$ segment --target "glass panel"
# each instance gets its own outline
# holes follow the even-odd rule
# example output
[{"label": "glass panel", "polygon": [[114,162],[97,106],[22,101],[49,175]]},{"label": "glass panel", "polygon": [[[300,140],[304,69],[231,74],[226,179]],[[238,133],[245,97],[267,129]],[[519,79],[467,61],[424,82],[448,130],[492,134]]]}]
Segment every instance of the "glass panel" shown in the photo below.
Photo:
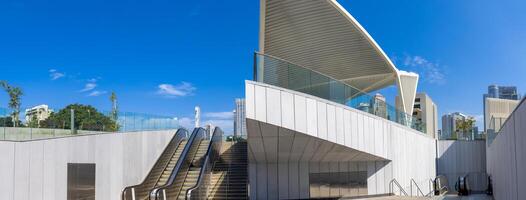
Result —
[{"label": "glass panel", "polygon": [[380,96],[373,96],[359,90],[343,82],[334,79],[314,71],[272,56],[255,53],[255,60],[255,75],[256,81],[276,86],[301,92],[348,106],[401,124],[407,126],[424,133],[426,125],[412,116],[396,109],[395,107],[386,103],[384,98]]},{"label": "glass panel", "polygon": [[[177,118],[170,117],[128,112],[111,112],[99,111],[90,106],[79,105],[75,105],[77,110],[73,109],[73,116],[70,108],[61,109],[39,108],[35,107],[27,109],[22,108],[16,126],[12,117],[13,113],[10,109],[0,108],[0,140],[6,140],[19,141],[43,139],[88,134],[94,134],[135,131],[156,130],[179,129],[179,124]],[[73,117],[73,130],[72,128],[71,117]]]},{"label": "glass panel", "polygon": [[309,176],[310,192],[311,198],[324,198],[331,197],[352,196],[367,195],[367,171],[359,171],[357,172],[336,172],[314,173],[310,173]]},{"label": "glass panel", "polygon": [[95,199],[95,176],[96,172],[95,164],[77,163],[68,163],[67,174],[67,200],[80,199],[84,199],[88,200],[91,199]]}]

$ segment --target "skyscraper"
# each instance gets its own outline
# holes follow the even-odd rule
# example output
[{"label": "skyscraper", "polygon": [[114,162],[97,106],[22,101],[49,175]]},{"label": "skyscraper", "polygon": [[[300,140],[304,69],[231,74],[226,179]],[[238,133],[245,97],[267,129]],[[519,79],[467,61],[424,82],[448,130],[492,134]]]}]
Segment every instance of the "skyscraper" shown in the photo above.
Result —
[{"label": "skyscraper", "polygon": [[463,120],[467,119],[467,116],[459,112],[453,112],[455,113],[446,114],[442,116],[442,129],[440,137],[442,139],[447,139],[451,138],[454,134],[456,130],[456,121],[459,120]]},{"label": "skyscraper", "polygon": [[378,93],[376,93],[371,101],[372,110],[376,116],[379,116],[383,118],[387,118],[387,110],[386,99],[382,94]]},{"label": "skyscraper", "polygon": [[[424,128],[427,134],[436,138],[438,130],[438,117],[437,106],[429,96],[425,93],[417,93],[415,97],[413,110],[412,117],[419,122],[423,122],[425,127]],[[398,95],[395,100],[396,105],[400,107],[401,101]]]},{"label": "skyscraper", "polygon": [[234,136],[238,136],[241,137],[246,136],[246,119],[245,115],[246,111],[245,104],[245,99],[241,99],[237,98],[239,99],[235,99],[236,109],[235,107],[234,114]]},{"label": "skyscraper", "polygon": [[490,85],[488,88],[488,93],[483,95],[483,101],[484,123],[484,131],[486,132],[489,127],[489,123],[491,123],[491,118],[494,117],[500,118],[501,120],[506,118],[514,109],[516,105],[518,105],[520,98],[521,98],[517,91],[517,87],[513,86],[507,86]]},{"label": "skyscraper", "polygon": [[521,99],[520,98],[519,94],[518,94],[516,86],[505,86],[491,85],[489,86],[488,87],[488,94],[485,95],[485,97],[502,99],[517,100]]}]

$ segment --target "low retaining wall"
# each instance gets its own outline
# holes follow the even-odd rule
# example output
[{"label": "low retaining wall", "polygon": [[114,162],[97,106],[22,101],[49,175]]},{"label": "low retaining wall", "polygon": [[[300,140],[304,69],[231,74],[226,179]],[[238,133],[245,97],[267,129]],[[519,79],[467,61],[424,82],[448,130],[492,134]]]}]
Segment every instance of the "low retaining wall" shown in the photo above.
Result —
[{"label": "low retaining wall", "polygon": [[149,171],[160,154],[173,136],[177,130],[164,130],[162,131],[153,131],[118,133],[93,135],[88,135],[20,142],[0,141],[0,199],[33,200],[45,199],[54,200],[67,199],[68,173],[68,163],[90,163],[95,164],[95,199],[106,200],[120,199],[121,192],[125,186],[140,183]]}]

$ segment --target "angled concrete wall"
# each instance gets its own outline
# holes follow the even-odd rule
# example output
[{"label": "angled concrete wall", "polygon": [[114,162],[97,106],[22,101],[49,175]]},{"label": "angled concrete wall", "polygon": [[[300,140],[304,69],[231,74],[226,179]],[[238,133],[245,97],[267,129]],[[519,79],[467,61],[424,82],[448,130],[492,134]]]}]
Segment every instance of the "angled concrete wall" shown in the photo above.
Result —
[{"label": "angled concrete wall", "polygon": [[523,99],[516,109],[507,120],[491,144],[488,145],[487,150],[487,166],[488,174],[492,177],[494,194],[495,199],[518,200],[526,199],[526,195],[525,191],[526,185],[526,107],[526,101]]},{"label": "angled concrete wall", "polygon": [[475,191],[485,191],[487,188],[486,161],[486,145],[485,140],[464,141],[460,140],[439,140],[437,144],[438,153],[437,174],[447,176],[449,186],[449,191],[455,191],[455,183],[458,179],[459,176],[463,176],[469,174],[468,178],[471,189]]},{"label": "angled concrete wall", "polygon": [[96,199],[107,200],[120,199],[120,194],[125,186],[140,183],[177,130],[167,130],[165,131],[156,131],[121,133],[82,136],[22,142],[12,142],[0,141],[0,200],[62,200],[67,198],[67,163],[96,163]]},{"label": "angled concrete wall", "polygon": [[[367,163],[368,179],[368,194],[382,194],[388,192],[388,183],[395,178],[404,188],[408,193],[410,189],[410,181],[412,177],[419,185],[424,193],[429,192],[430,180],[436,176],[435,158],[436,154],[436,140],[412,129],[376,116],[339,104],[306,94],[252,81],[246,81],[246,108],[247,119],[269,124],[314,137],[360,151],[386,160],[386,164],[381,161],[371,161]],[[311,166],[322,165],[324,163],[281,162],[275,163],[263,163],[250,159],[249,166],[251,199],[273,199],[277,197],[284,198],[288,195],[282,195],[275,184],[284,177],[289,177],[288,183],[280,184],[279,188],[286,184],[291,188],[295,188],[292,193],[288,190],[289,198],[311,196],[307,193],[308,179],[308,172],[312,171]],[[289,180],[304,180],[299,182],[300,185],[290,185],[296,181]],[[291,165],[293,170],[299,165],[299,170],[290,173]],[[349,165],[354,164],[351,162],[338,164]],[[281,164],[283,169],[289,170],[279,170]],[[250,143],[250,130],[248,130]],[[275,152],[279,157],[279,151]]]}]

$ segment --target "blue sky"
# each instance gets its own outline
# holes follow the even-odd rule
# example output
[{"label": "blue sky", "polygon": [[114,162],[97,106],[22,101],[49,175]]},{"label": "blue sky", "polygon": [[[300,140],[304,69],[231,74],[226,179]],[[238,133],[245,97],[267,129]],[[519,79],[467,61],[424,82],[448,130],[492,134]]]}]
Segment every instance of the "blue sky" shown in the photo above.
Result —
[{"label": "blue sky", "polygon": [[[252,77],[252,53],[258,49],[258,31],[259,1],[223,1],[214,0],[176,1],[161,0],[157,1],[36,1],[2,0],[0,4],[0,78],[24,89],[23,108],[45,103],[57,109],[71,103],[91,104],[103,110],[110,110],[109,93],[114,90],[119,98],[120,109],[126,111],[158,114],[177,117],[185,124],[190,124],[194,106],[200,105],[206,121],[212,121],[230,130],[234,98],[244,96],[243,81]],[[523,58],[526,53],[526,2],[516,1],[478,1],[472,0],[456,1],[452,0],[436,1],[385,1],[341,0],[340,2],[368,31],[401,70],[420,72],[421,78],[418,90],[427,92],[438,105],[440,114],[457,111],[477,116],[481,121],[482,107],[482,95],[489,84],[517,85],[522,94],[525,88],[526,62]],[[0,105],[7,105],[7,95],[0,92]],[[388,98],[392,92],[387,89]]]}]

